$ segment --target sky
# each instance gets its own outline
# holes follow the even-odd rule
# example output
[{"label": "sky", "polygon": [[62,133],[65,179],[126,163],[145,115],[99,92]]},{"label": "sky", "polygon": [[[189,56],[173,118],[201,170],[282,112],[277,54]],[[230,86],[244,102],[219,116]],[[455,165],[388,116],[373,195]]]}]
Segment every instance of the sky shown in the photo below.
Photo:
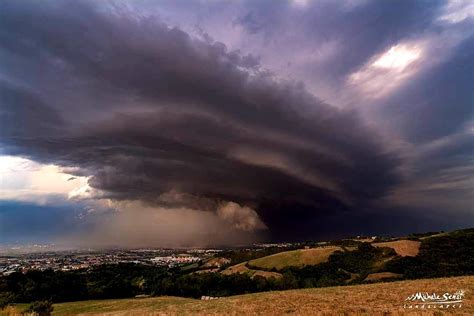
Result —
[{"label": "sky", "polygon": [[317,0],[245,1],[196,0],[192,1],[61,1],[5,0],[0,2],[0,244],[54,243],[63,245],[97,247],[184,247],[247,244],[264,241],[320,240],[355,235],[397,235],[415,232],[449,230],[474,226],[474,5],[472,1]]}]

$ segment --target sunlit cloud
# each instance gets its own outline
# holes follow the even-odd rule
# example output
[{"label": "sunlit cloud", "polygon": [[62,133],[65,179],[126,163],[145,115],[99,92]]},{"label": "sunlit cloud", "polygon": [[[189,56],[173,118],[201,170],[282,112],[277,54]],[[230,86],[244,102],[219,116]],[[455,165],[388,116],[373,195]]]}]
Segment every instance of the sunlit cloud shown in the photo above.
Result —
[{"label": "sunlit cloud", "polygon": [[421,54],[421,50],[420,47],[414,46],[410,47],[407,45],[395,45],[373,62],[372,66],[380,68],[394,69],[400,71],[402,71],[409,65],[419,58]]},{"label": "sunlit cloud", "polygon": [[310,0],[291,0],[291,4],[295,6],[296,7],[304,8],[305,7],[312,1]]},{"label": "sunlit cloud", "polygon": [[78,197],[80,192],[84,196],[87,186],[88,177],[75,176],[63,171],[58,165],[45,165],[22,157],[6,156],[0,156],[0,200],[5,200],[34,201],[44,203],[49,196]]},{"label": "sunlit cloud", "polygon": [[375,98],[383,96],[392,91],[406,81],[410,77],[418,71],[417,63],[422,60],[425,49],[426,43],[421,42],[415,43],[402,43],[392,46],[386,51],[373,57],[369,62],[358,71],[351,74],[348,78],[348,83],[363,93],[369,98]]}]

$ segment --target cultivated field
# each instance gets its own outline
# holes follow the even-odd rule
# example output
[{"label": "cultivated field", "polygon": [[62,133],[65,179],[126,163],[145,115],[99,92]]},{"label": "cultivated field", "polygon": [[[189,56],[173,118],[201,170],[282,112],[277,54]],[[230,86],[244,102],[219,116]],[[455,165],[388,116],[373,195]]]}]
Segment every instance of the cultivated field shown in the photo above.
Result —
[{"label": "cultivated field", "polygon": [[[268,292],[235,296],[208,301],[171,297],[163,297],[135,299],[89,301],[55,304],[53,315],[146,315],[272,315],[294,314],[303,315],[402,315],[407,314],[407,310],[403,309],[404,299],[415,292],[435,292],[441,294],[448,292],[454,292],[461,289],[466,291],[465,299],[461,308],[456,310],[456,315],[474,315],[474,276],[459,277],[405,281],[337,287]],[[439,310],[418,312],[417,315],[440,315],[453,313],[453,311]]]},{"label": "cultivated field", "polygon": [[339,247],[329,247],[325,248],[320,248],[302,249],[282,252],[272,255],[249,261],[249,265],[259,268],[271,270],[272,269],[280,270],[288,266],[301,267],[307,265],[315,265],[327,261],[330,255],[337,250],[343,250]]},{"label": "cultivated field", "polygon": [[419,252],[419,248],[421,244],[422,243],[418,241],[406,240],[397,240],[399,241],[394,241],[378,243],[373,243],[372,245],[376,247],[386,247],[393,248],[398,255],[403,256],[416,256]]}]

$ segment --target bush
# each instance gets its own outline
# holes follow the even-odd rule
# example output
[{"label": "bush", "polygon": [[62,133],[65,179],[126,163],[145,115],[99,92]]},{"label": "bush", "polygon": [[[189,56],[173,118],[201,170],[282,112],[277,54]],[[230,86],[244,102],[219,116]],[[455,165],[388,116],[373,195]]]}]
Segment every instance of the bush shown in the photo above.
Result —
[{"label": "bush", "polygon": [[48,300],[45,301],[36,301],[32,303],[29,307],[26,312],[29,313],[35,313],[39,315],[40,316],[50,316],[53,310],[52,302]]}]

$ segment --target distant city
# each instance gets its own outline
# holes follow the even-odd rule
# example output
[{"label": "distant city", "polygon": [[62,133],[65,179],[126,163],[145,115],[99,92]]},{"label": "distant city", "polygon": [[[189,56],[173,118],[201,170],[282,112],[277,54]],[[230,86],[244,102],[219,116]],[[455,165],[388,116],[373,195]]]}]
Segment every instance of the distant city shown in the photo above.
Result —
[{"label": "distant city", "polygon": [[[83,269],[105,264],[133,263],[143,265],[164,266],[171,268],[196,263],[201,263],[217,254],[231,248],[213,249],[202,248],[180,249],[145,249],[125,250],[121,249],[103,250],[57,250],[58,248],[53,245],[31,245],[29,246],[17,246],[2,249],[2,254],[0,254],[0,275],[8,275],[18,271],[24,273],[30,270],[38,270],[42,271],[50,269],[57,271],[67,271]],[[261,244],[256,244],[250,247],[241,249],[257,250],[274,247],[281,248],[293,248],[302,247],[301,243],[266,243]]]}]

